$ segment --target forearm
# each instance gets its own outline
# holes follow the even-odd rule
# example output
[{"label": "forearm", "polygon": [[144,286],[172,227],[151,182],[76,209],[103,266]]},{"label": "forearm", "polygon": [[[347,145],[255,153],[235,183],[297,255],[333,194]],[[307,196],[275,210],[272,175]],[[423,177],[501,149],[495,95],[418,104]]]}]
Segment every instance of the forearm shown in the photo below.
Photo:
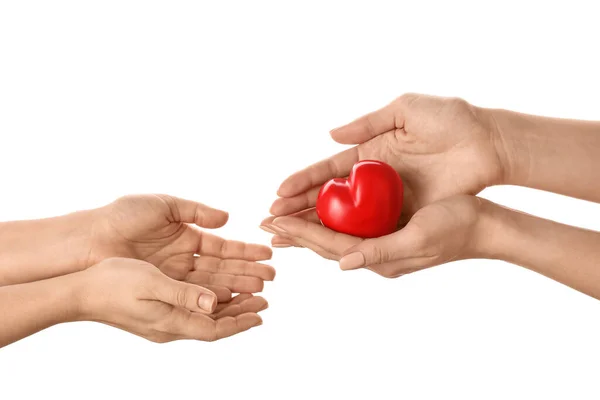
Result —
[{"label": "forearm", "polygon": [[79,278],[76,273],[65,276],[29,283],[0,287],[0,348],[39,331],[60,323],[76,320],[78,315],[78,296]]},{"label": "forearm", "polygon": [[0,286],[34,281],[67,274],[85,268],[90,247],[90,231],[93,218],[89,211],[83,211],[59,217],[37,220],[5,222],[0,223]]},{"label": "forearm", "polygon": [[600,186],[597,179],[600,168],[600,122],[571,120],[542,117],[501,110],[488,110],[491,123],[496,134],[500,155],[505,166],[504,184],[509,184],[534,188],[597,202],[600,202]]},{"label": "forearm", "polygon": [[532,216],[484,201],[480,235],[486,235],[482,242],[482,250],[486,258],[499,259],[525,267],[596,298],[600,300],[600,233],[570,226]]}]

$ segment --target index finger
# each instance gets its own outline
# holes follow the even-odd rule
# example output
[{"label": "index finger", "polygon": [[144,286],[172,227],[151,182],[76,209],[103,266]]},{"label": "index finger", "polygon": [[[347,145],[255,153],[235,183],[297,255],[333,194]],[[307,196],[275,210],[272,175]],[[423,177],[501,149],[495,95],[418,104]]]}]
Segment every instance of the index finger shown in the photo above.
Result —
[{"label": "index finger", "polygon": [[348,176],[354,164],[359,161],[359,156],[357,147],[353,147],[312,165],[288,177],[279,187],[277,194],[282,197],[291,197],[324,183],[330,179]]},{"label": "index finger", "polygon": [[362,242],[361,238],[356,237],[333,231],[319,224],[313,223],[301,218],[291,217],[278,217],[272,222],[271,226],[282,231],[286,235],[293,237],[297,237],[317,245],[331,254],[341,255],[349,248],[357,245]]},{"label": "index finger", "polygon": [[271,249],[263,245],[246,243],[241,241],[227,240],[212,234],[206,232],[202,232],[200,242],[196,254],[216,257],[222,259],[235,259],[251,261],[258,261],[267,260],[272,257],[272,253]]},{"label": "index finger", "polygon": [[403,107],[413,101],[417,96],[413,94],[406,94],[380,109],[369,113],[341,127],[335,129],[330,132],[331,136],[336,142],[344,144],[358,144],[363,143],[379,135],[395,129],[399,129],[404,127],[404,116]]}]

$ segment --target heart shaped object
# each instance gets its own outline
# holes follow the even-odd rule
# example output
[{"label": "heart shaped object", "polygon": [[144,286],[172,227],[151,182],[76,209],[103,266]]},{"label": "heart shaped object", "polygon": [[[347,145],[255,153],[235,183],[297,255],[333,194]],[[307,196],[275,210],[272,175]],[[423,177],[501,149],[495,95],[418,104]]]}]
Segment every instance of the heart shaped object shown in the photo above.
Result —
[{"label": "heart shaped object", "polygon": [[324,226],[339,232],[364,238],[372,238],[386,235],[396,231],[403,203],[403,183],[398,173],[389,165],[379,161],[365,160],[359,162],[354,165],[348,179],[335,178],[325,183],[319,192],[316,207],[317,214]]}]

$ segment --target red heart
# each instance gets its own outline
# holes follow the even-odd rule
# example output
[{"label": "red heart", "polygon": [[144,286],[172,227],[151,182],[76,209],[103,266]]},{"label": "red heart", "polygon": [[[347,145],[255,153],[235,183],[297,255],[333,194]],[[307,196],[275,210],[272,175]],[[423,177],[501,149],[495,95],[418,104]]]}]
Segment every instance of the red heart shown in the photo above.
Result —
[{"label": "red heart", "polygon": [[348,179],[333,179],[324,184],[319,193],[316,205],[316,211],[323,225],[336,231],[364,238],[372,238],[386,235],[396,231],[403,203],[403,183],[398,173],[389,165],[379,161],[366,160],[358,162],[354,165]]}]

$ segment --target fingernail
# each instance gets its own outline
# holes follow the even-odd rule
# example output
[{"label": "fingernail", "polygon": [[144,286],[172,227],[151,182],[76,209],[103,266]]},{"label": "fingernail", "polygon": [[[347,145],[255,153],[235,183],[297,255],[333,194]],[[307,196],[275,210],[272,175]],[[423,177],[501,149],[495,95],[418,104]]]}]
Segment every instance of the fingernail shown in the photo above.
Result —
[{"label": "fingernail", "polygon": [[347,255],[341,258],[339,262],[339,265],[342,270],[350,270],[360,268],[365,266],[366,262],[364,255],[360,252],[355,252]]},{"label": "fingernail", "polygon": [[276,234],[276,232],[268,227],[264,225],[260,225],[260,229],[262,229],[262,230],[272,234]]},{"label": "fingernail", "polygon": [[207,294],[202,294],[199,296],[198,303],[199,307],[204,310],[208,312],[212,312],[215,306],[216,301],[215,297],[212,296]]},{"label": "fingernail", "polygon": [[288,244],[272,244],[272,247],[279,248],[285,248],[292,247],[292,245]]}]

